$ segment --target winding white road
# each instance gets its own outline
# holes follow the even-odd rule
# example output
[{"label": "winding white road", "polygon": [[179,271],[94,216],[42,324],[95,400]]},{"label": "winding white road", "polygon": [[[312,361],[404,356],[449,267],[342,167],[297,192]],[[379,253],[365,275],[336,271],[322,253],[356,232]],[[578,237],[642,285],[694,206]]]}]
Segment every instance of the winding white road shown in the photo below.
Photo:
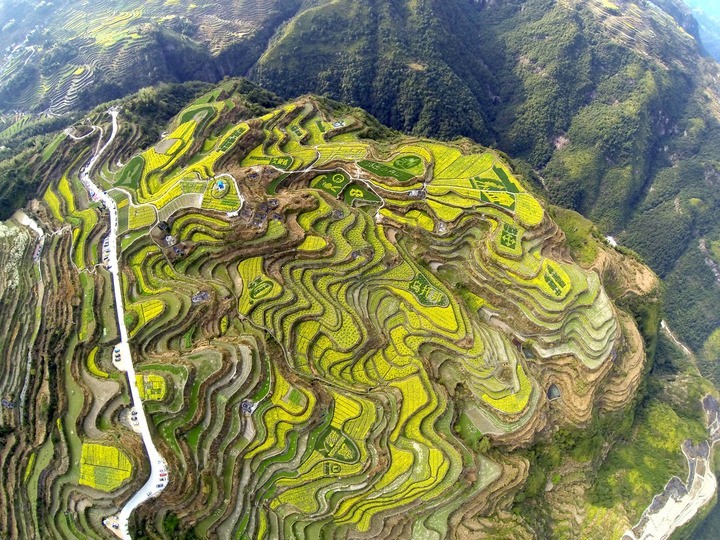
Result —
[{"label": "winding white road", "polygon": [[114,363],[117,368],[126,372],[134,409],[137,414],[138,427],[150,462],[151,471],[149,479],[137,493],[127,502],[118,515],[107,519],[105,523],[119,538],[131,540],[128,528],[128,522],[132,511],[145,501],[161,492],[167,484],[168,478],[166,464],[153,442],[136,383],[136,376],[128,340],[128,333],[124,320],[124,311],[122,287],[120,276],[118,241],[118,213],[115,201],[92,181],[91,172],[100,157],[112,143],[117,133],[118,125],[117,118],[119,110],[112,108],[108,112],[112,118],[112,131],[107,141],[102,147],[102,130],[96,151],[86,166],[81,169],[80,178],[83,184],[93,197],[101,201],[108,210],[110,215],[109,252],[109,268],[112,278],[116,310],[120,334],[120,343],[115,347]]}]

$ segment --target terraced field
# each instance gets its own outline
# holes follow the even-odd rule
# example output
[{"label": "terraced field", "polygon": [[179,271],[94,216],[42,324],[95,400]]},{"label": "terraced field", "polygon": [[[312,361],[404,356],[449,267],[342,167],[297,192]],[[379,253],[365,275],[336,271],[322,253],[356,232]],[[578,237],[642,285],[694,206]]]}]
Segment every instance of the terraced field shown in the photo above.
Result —
[{"label": "terraced field", "polygon": [[[110,149],[96,179],[119,204],[126,318],[137,371],[136,382],[172,480],[156,501],[137,509],[133,529],[159,535],[173,520],[201,537],[240,538],[398,537],[442,538],[457,530],[481,530],[478,514],[490,515],[497,501],[519,489],[527,474],[527,463],[509,453],[545,429],[551,406],[545,394],[554,383],[564,394],[554,410],[585,411],[577,423],[588,419],[613,366],[638,353],[626,345],[627,330],[594,273],[577,265],[569,256],[562,233],[498,153],[463,143],[457,146],[398,136],[381,142],[361,138],[366,118],[359,112],[305,98],[255,118],[237,117],[240,99],[229,83],[181,111],[159,143],[129,155],[122,140]],[[59,277],[89,300],[74,307],[67,295],[68,318],[84,321],[77,329],[67,324],[60,383],[67,401],[57,406],[46,434],[22,462],[27,469],[22,495],[31,509],[42,493],[52,493],[53,511],[17,518],[17,529],[104,538],[110,533],[102,525],[143,482],[148,469],[132,419],[125,380],[112,364],[112,346],[117,341],[108,274],[103,263],[103,210],[80,193],[78,159],[49,188],[34,214],[53,235],[41,264],[64,267]],[[482,437],[493,451],[476,451]],[[94,138],[62,144],[93,145]],[[62,288],[49,286],[56,300]]]}]

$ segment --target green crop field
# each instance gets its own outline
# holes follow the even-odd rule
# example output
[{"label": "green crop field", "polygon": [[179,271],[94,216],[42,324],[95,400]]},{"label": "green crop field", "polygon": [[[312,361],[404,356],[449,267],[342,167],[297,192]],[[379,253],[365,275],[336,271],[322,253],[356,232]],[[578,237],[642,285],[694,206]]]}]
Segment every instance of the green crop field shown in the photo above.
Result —
[{"label": "green crop field", "polygon": [[123,482],[131,476],[132,470],[132,465],[127,456],[119,448],[92,443],[84,443],[82,449],[80,468],[80,483],[106,492],[111,492],[121,486]]}]

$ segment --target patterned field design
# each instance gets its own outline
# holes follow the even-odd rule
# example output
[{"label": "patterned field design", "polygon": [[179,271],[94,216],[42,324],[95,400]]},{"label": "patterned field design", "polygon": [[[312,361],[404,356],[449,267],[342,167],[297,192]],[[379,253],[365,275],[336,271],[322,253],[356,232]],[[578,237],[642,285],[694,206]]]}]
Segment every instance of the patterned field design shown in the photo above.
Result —
[{"label": "patterned field design", "polygon": [[149,401],[161,401],[164,399],[166,392],[166,384],[165,380],[162,376],[153,374],[138,374],[136,377],[136,383],[141,399]]}]

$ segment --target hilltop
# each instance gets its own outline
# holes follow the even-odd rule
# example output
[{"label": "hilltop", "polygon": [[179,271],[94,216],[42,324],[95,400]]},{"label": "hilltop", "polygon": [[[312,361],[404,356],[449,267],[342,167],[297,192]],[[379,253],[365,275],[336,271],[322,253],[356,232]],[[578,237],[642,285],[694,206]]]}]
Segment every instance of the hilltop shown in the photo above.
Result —
[{"label": "hilltop", "polygon": [[[122,292],[136,378],[154,442],[167,464],[170,481],[154,501],[133,513],[133,534],[264,537],[329,535],[366,537],[559,534],[571,515],[584,515],[584,534],[606,539],[608,527],[621,535],[671,476],[683,471],[682,439],[706,437],[698,397],[708,386],[659,339],[659,282],[649,268],[607,246],[594,226],[573,212],[546,205],[506,156],[465,139],[450,144],[402,134],[384,127],[362,110],[311,95],[285,103],[243,81],[229,81],[190,100],[151,143],[143,127],[142,94],[117,103],[119,130],[91,175],[116,206]],[[3,453],[2,529],[14,535],[108,535],[103,525],[142,484],[149,473],[114,348],[118,340],[107,255],[108,214],[80,178],[100,136],[106,140],[110,128],[104,107],[90,114],[48,148],[39,170],[47,180],[41,197],[24,210],[45,235],[38,249],[36,233],[11,220],[0,232],[14,249],[0,251],[4,268],[16,268],[3,287],[3,313],[11,314],[0,338],[8,357],[1,389],[13,409],[3,408],[12,455]],[[656,347],[667,372],[685,381],[638,408]],[[664,433],[654,467],[627,467],[658,435]],[[629,499],[626,484],[638,491]]]},{"label": "hilltop", "polygon": [[[638,252],[668,284],[667,317],[697,352],[720,323],[715,305],[720,301],[720,288],[704,259],[709,256],[700,249],[701,238],[711,243],[718,240],[715,154],[720,135],[718,130],[716,64],[704,56],[696,22],[681,2],[591,2],[533,0],[529,2],[459,2],[374,3],[328,2],[300,14],[274,39],[253,70],[254,78],[285,97],[309,91],[320,92],[364,107],[384,123],[407,132],[445,137],[468,136],[487,145],[494,144],[539,174],[532,181],[557,204],[572,208],[595,220],[601,230]],[[714,364],[706,362],[704,371],[713,377]],[[349,53],[336,54],[339,47]]]}]

